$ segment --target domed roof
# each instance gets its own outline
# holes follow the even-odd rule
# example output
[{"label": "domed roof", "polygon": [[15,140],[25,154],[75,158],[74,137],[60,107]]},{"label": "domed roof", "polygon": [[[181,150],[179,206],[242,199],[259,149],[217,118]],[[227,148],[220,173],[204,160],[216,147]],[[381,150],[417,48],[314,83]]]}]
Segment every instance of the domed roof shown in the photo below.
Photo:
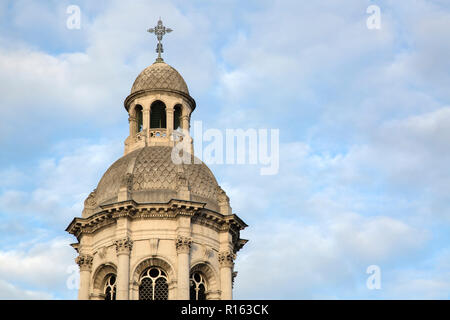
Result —
[{"label": "domed roof", "polygon": [[218,199],[220,188],[214,176],[208,167],[202,161],[198,164],[182,164],[178,165],[174,164],[171,158],[172,147],[166,146],[149,146],[131,152],[122,157],[110,166],[101,179],[94,193],[94,199],[92,199],[96,206],[106,204],[117,202],[117,197],[120,188],[126,187],[130,191],[132,199],[139,203],[165,203],[173,199],[177,199],[177,189],[181,183],[187,184],[191,193],[192,201],[206,202],[206,208],[217,211],[219,210],[218,203]]},{"label": "domed roof", "polygon": [[141,90],[149,90],[166,89],[179,91],[188,95],[189,93],[186,83],[178,71],[169,65],[163,62],[155,62],[140,73],[133,84],[131,91],[131,94]]}]

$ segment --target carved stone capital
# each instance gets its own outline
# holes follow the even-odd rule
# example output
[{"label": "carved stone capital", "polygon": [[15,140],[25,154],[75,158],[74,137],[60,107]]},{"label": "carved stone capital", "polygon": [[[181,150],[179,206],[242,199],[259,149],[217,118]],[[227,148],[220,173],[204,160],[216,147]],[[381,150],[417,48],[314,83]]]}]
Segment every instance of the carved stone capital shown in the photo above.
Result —
[{"label": "carved stone capital", "polygon": [[92,267],[92,264],[93,258],[91,255],[81,254],[75,259],[75,262],[79,265],[80,271],[90,271]]},{"label": "carved stone capital", "polygon": [[220,267],[224,267],[233,268],[234,266],[234,261],[236,257],[236,255],[233,251],[229,250],[225,251],[223,251],[219,253],[218,258],[220,266]]},{"label": "carved stone capital", "polygon": [[179,235],[175,241],[175,242],[177,253],[189,253],[190,251],[191,246],[192,242],[192,238],[188,237],[180,236]]},{"label": "carved stone capital", "polygon": [[130,254],[131,250],[132,250],[133,242],[129,237],[118,240],[117,239],[114,243],[116,247],[116,251],[117,255],[124,254]]}]

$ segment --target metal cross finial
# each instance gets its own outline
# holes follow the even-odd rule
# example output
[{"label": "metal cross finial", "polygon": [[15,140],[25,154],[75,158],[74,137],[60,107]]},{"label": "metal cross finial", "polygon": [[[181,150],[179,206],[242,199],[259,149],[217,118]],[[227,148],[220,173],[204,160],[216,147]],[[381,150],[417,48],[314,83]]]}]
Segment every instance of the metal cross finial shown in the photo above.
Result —
[{"label": "metal cross finial", "polygon": [[157,54],[158,52],[158,57],[155,62],[162,62],[163,60],[161,56],[161,53],[163,53],[163,46],[161,42],[162,39],[165,34],[168,33],[172,32],[172,29],[168,28],[165,27],[162,22],[162,21],[160,17],[159,19],[156,26],[147,30],[148,32],[153,33],[157,36],[158,42],[156,49]]}]

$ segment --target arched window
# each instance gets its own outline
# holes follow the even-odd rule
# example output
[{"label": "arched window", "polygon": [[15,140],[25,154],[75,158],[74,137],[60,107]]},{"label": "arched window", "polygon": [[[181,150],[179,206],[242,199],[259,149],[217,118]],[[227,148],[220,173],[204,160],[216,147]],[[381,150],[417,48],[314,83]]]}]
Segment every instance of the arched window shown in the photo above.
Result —
[{"label": "arched window", "polygon": [[140,278],[139,293],[139,300],[168,300],[168,285],[167,276],[165,272],[161,268],[155,267],[150,267],[144,271]]},{"label": "arched window", "polygon": [[194,272],[191,276],[190,283],[190,300],[206,300],[206,283],[204,278],[202,274],[198,272]]},{"label": "arched window", "polygon": [[174,120],[173,118],[174,123],[173,128],[175,130],[179,128],[177,127],[181,127],[181,123],[182,109],[181,105],[177,104],[174,108]]},{"label": "arched window", "polygon": [[136,120],[137,128],[137,132],[141,132],[143,128],[143,110],[142,106],[138,105],[135,108]]},{"label": "arched window", "polygon": [[105,300],[116,300],[116,276],[113,274],[111,274],[107,276],[105,283],[104,292],[105,296]]},{"label": "arched window", "polygon": [[150,128],[166,128],[166,109],[165,105],[161,100],[160,102],[159,100],[152,103],[150,111]]}]

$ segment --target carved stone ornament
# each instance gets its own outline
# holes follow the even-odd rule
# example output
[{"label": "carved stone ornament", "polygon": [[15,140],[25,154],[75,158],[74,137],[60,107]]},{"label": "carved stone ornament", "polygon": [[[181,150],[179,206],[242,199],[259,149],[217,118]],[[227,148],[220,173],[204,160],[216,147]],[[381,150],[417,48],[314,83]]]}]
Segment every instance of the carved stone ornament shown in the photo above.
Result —
[{"label": "carved stone ornament", "polygon": [[94,189],[89,195],[86,199],[84,203],[85,207],[91,208],[95,207],[97,203],[96,200],[96,189]]},{"label": "carved stone ornament", "polygon": [[208,246],[204,245],[201,246],[203,250],[203,258],[204,260],[208,260],[213,254],[213,250]]},{"label": "carved stone ornament", "polygon": [[125,186],[127,190],[130,191],[132,190],[133,178],[133,174],[131,173],[126,173],[124,177],[123,175],[122,181],[122,185],[124,188]]},{"label": "carved stone ornament", "polygon": [[137,142],[143,140],[143,135],[145,135],[145,132],[143,131],[141,131],[137,133],[134,137],[134,141]]},{"label": "carved stone ornament", "polygon": [[185,175],[184,172],[177,172],[177,176],[176,187],[177,190],[187,190],[189,186],[188,180],[187,180]]},{"label": "carved stone ornament", "polygon": [[102,259],[104,259],[106,256],[107,251],[106,247],[102,247],[98,252],[99,257]]},{"label": "carved stone ornament", "polygon": [[118,240],[117,239],[114,243],[116,247],[116,252],[118,255],[121,254],[128,254],[131,252],[133,244],[133,242],[129,237]]},{"label": "carved stone ornament", "polygon": [[218,257],[219,263],[221,267],[227,267],[232,268],[234,265],[234,261],[236,257],[236,254],[230,250],[226,251],[224,251],[219,253]]},{"label": "carved stone ornament", "polygon": [[192,238],[188,237],[180,236],[178,236],[175,242],[177,253],[189,253],[191,246],[192,242]]},{"label": "carved stone ornament", "polygon": [[160,54],[164,52],[162,43],[161,42],[164,35],[173,31],[171,28],[168,28],[164,26],[161,19],[159,19],[156,26],[147,30],[148,32],[153,33],[157,36],[158,42],[156,49],[157,54],[158,52],[158,57],[155,62],[162,62],[163,60]]},{"label": "carved stone ornament", "polygon": [[90,271],[92,267],[92,265],[93,257],[90,255],[80,254],[75,260],[75,262],[79,265],[80,269],[80,271]]},{"label": "carved stone ornament", "polygon": [[217,187],[218,191],[218,194],[217,199],[220,206],[225,205],[229,205],[229,197],[227,196],[225,191],[219,186]]}]

